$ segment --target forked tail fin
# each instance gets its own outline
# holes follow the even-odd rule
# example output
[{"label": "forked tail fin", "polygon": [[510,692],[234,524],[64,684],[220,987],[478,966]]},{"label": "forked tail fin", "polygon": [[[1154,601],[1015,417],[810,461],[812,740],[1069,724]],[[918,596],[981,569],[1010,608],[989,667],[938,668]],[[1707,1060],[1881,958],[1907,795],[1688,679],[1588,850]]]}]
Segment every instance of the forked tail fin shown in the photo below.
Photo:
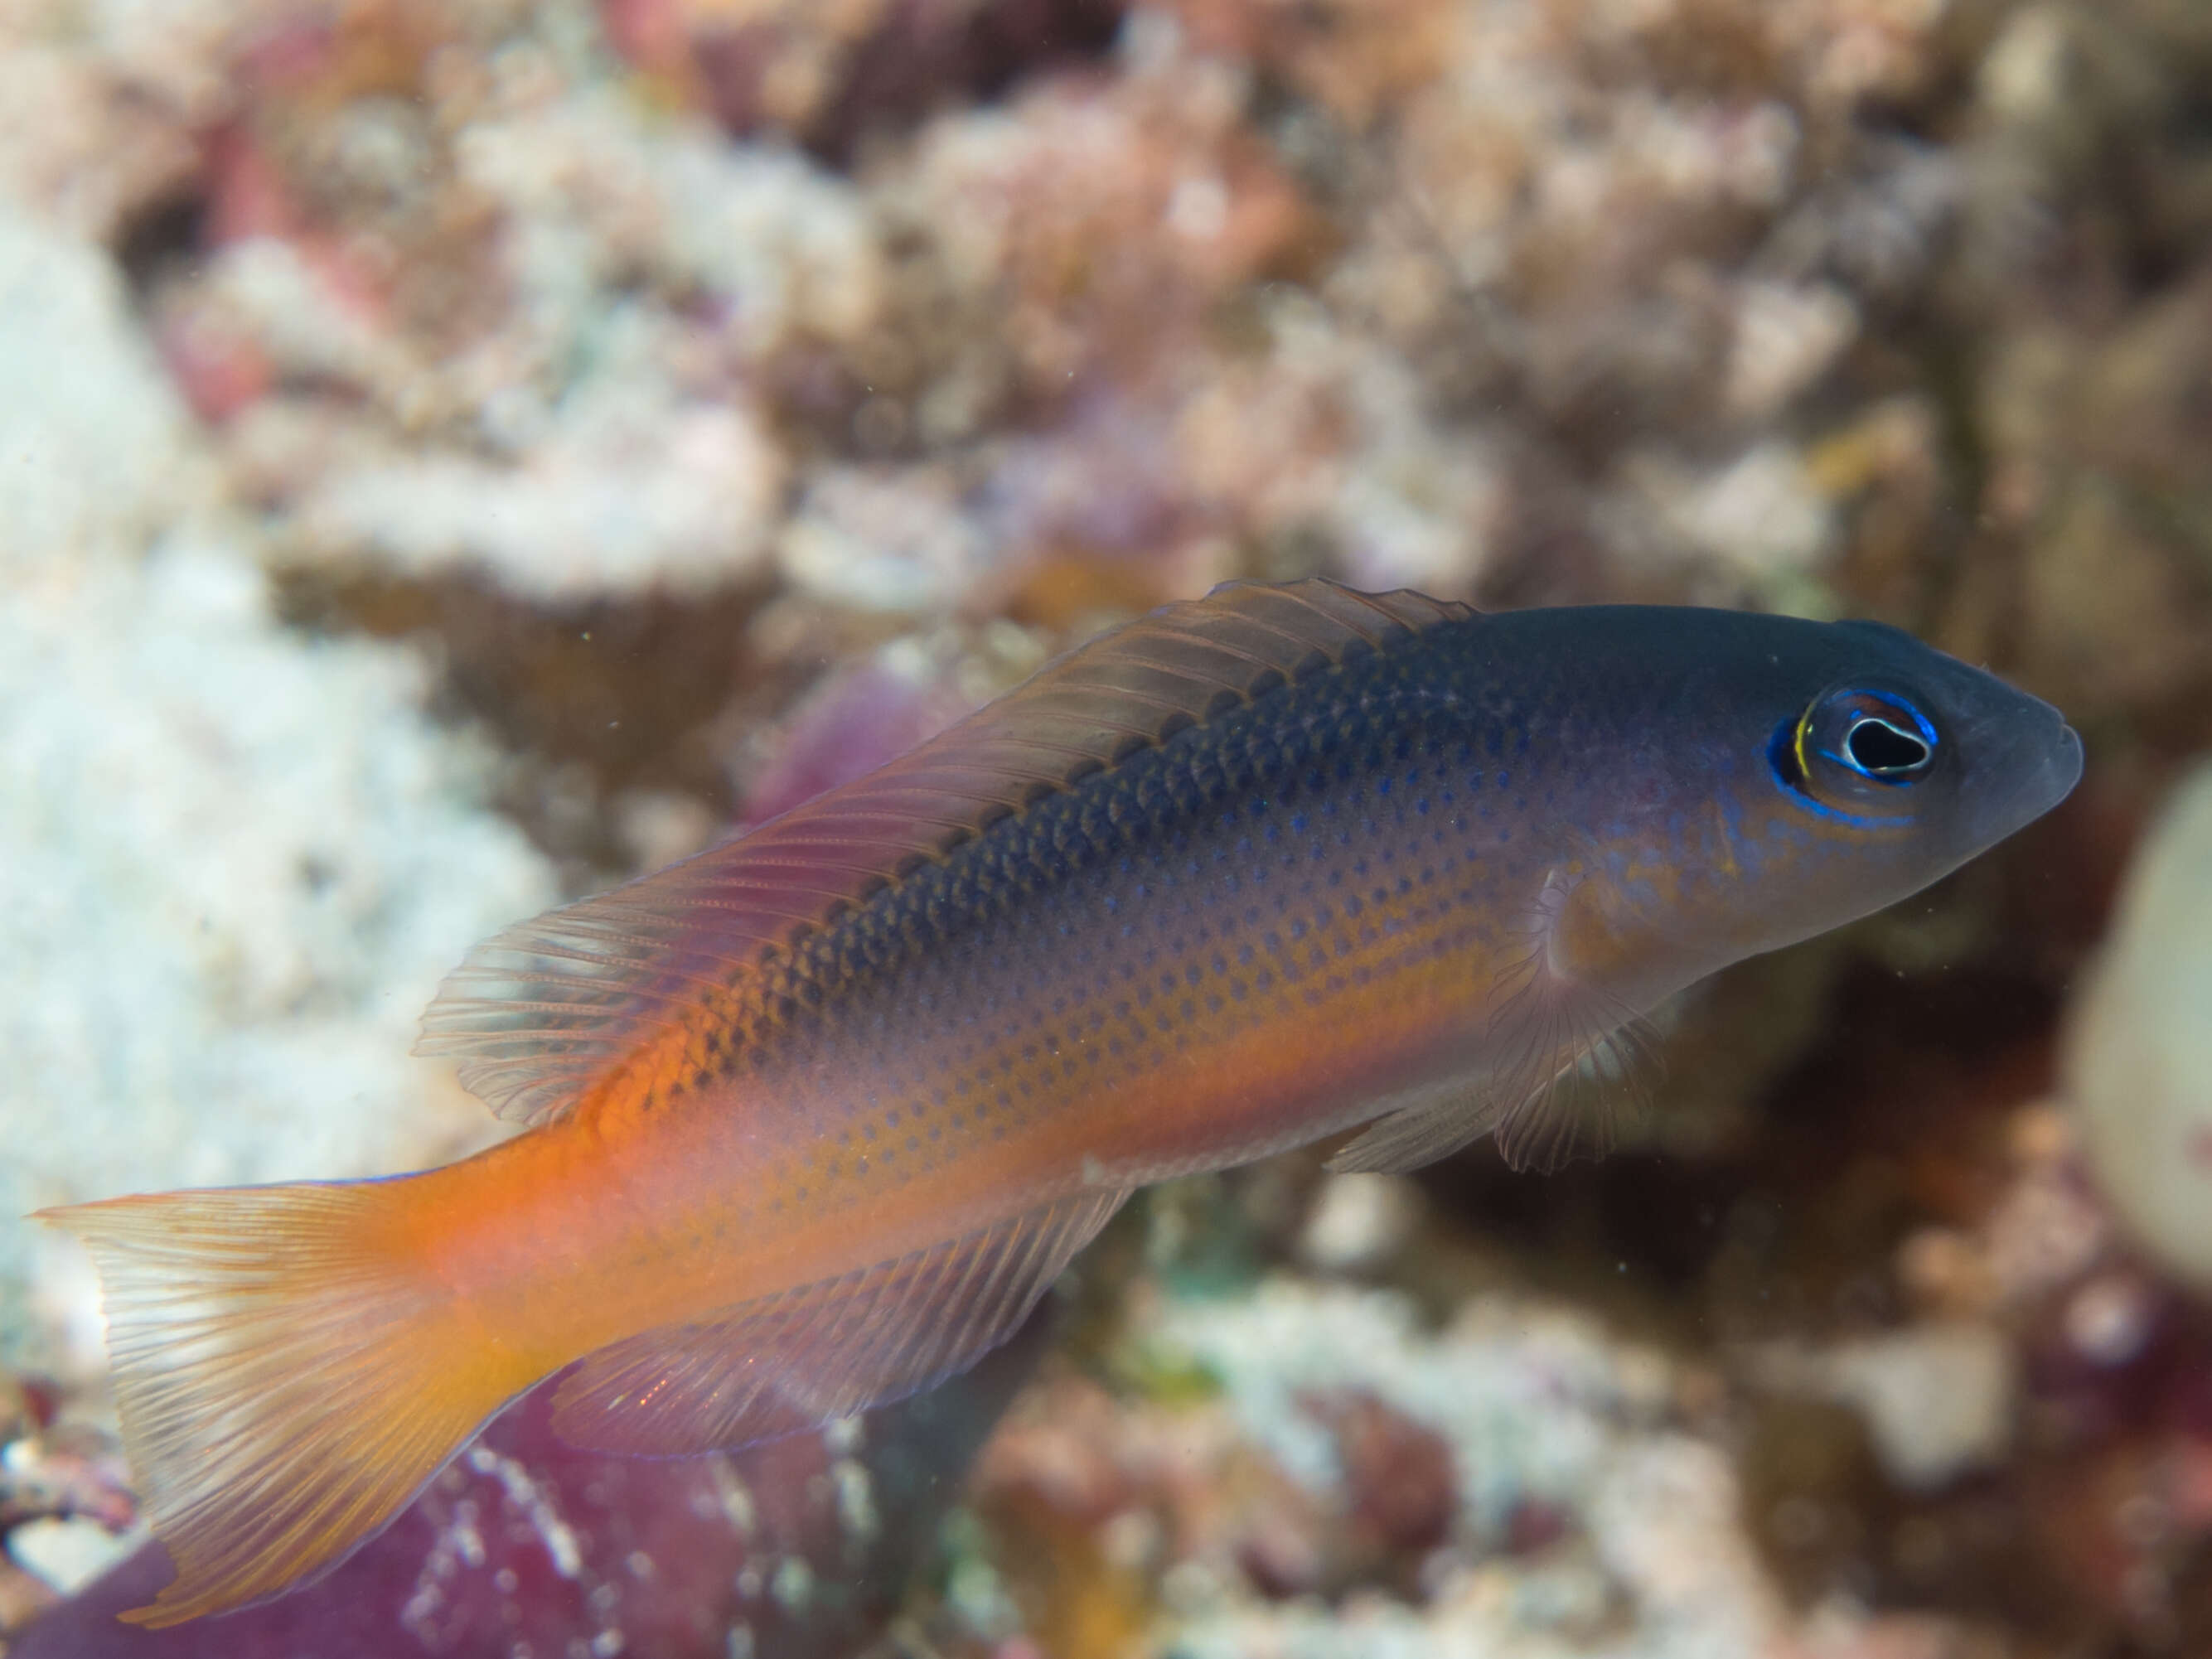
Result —
[{"label": "forked tail fin", "polygon": [[395,1516],[483,1420],[534,1376],[514,1377],[481,1340],[471,1344],[450,1304],[410,1251],[396,1247],[391,1217],[404,1182],[279,1185],[124,1198],[40,1213],[82,1240],[103,1275],[109,1346],[125,1447],[151,1524],[177,1566],[177,1577],[150,1604],[122,1617],[155,1628],[264,1600],[333,1566]]}]

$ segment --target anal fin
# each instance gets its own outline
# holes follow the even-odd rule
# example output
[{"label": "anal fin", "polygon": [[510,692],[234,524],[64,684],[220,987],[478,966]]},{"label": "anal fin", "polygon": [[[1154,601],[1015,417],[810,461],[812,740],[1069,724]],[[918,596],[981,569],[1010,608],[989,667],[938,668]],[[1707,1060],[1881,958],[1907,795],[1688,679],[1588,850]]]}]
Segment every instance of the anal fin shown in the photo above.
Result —
[{"label": "anal fin", "polygon": [[635,1455],[680,1455],[734,1447],[805,1429],[923,1390],[963,1370],[1012,1334],[1074,1255],[1099,1231],[1127,1195],[1124,1190],[1097,1190],[1056,1200],[982,1230],[847,1274],[739,1304],[709,1320],[651,1330],[592,1352],[559,1386],[555,1395],[555,1430],[578,1448]]},{"label": "anal fin", "polygon": [[1389,1101],[1385,1112],[1328,1158],[1326,1168],[1335,1173],[1406,1173],[1437,1161],[1468,1145],[1498,1126],[1502,1115],[1489,1089],[1480,1080],[1457,1079]]}]

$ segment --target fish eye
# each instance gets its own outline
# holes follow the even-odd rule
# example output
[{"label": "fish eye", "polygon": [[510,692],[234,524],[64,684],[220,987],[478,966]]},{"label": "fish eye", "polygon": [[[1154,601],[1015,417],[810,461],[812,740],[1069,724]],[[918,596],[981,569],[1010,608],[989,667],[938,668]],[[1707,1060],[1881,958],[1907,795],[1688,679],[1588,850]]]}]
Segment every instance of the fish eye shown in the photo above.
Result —
[{"label": "fish eye", "polygon": [[1810,811],[1865,827],[1909,823],[1911,813],[1897,793],[1935,773],[1942,743],[1935,722],[1910,698],[1895,692],[1850,684],[1823,691],[1794,722],[1784,722],[1770,747],[1769,762],[1777,782]]},{"label": "fish eye", "polygon": [[1905,731],[1879,716],[1868,715],[1856,720],[1846,733],[1838,758],[1868,777],[1883,780],[1904,779],[1925,770],[1933,761],[1933,747],[1913,732]]}]

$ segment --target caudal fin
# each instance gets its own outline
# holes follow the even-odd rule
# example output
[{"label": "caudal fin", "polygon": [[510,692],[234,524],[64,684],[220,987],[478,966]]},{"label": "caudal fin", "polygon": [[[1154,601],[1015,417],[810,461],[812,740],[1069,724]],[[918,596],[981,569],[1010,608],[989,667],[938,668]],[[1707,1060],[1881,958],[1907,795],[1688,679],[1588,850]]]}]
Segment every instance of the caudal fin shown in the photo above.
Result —
[{"label": "caudal fin", "polygon": [[177,1566],[177,1577],[150,1605],[122,1616],[155,1628],[266,1599],[334,1565],[392,1519],[490,1413],[532,1378],[506,1376],[495,1358],[460,1341],[451,1307],[408,1252],[393,1247],[389,1210],[404,1183],[283,1185],[131,1197],[40,1212],[82,1240],[102,1273],[110,1352],[125,1448],[151,1524]]}]

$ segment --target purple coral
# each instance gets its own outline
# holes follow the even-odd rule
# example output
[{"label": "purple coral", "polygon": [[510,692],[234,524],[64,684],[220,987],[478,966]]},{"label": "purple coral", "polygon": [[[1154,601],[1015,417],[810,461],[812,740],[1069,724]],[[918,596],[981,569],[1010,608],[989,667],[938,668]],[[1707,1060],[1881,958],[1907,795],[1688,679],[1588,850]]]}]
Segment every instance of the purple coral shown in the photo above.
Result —
[{"label": "purple coral", "polygon": [[538,1388],[491,1425],[391,1527],[321,1582],[258,1607],[154,1632],[121,1624],[115,1614],[146,1602],[171,1571],[165,1551],[153,1541],[15,1640],[9,1659],[394,1659],[410,1655],[501,1655],[503,1659],[604,1659],[617,1654],[708,1659],[744,1652],[793,1659],[843,1653],[863,1643],[889,1617],[974,1454],[1044,1348],[1049,1316],[1041,1313],[1012,1342],[947,1387],[820,1431],[700,1459],[631,1460],[580,1451],[563,1444],[550,1429],[550,1385]]}]

